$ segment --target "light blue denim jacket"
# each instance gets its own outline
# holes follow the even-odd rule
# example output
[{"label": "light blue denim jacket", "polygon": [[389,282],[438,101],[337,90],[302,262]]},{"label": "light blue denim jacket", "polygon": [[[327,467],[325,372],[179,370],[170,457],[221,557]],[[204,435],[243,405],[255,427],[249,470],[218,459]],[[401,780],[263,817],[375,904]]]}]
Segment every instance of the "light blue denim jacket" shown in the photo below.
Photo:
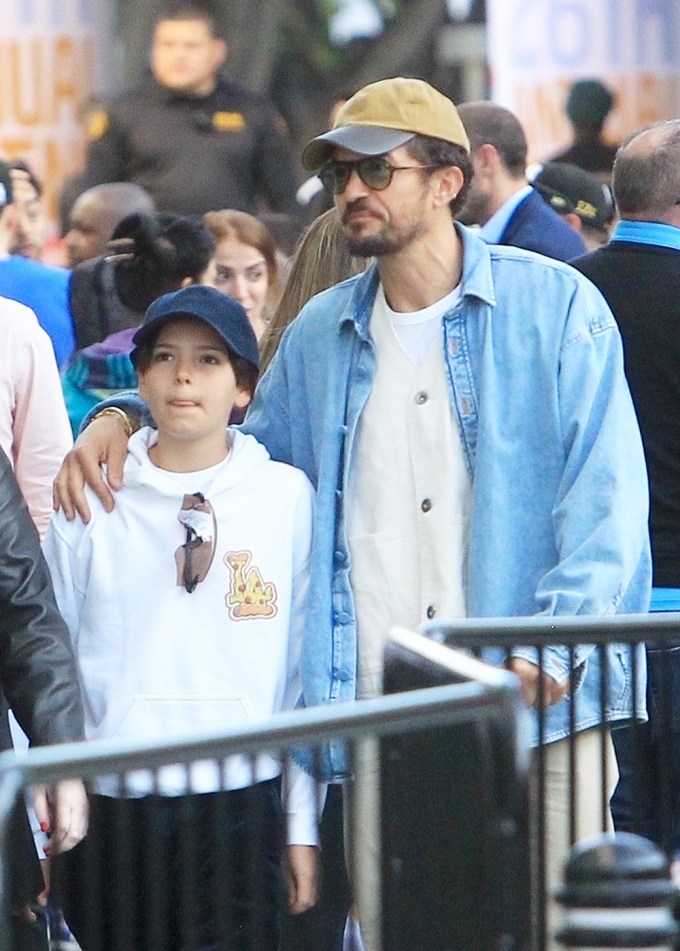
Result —
[{"label": "light blue denim jacket", "polygon": [[[622,347],[615,321],[599,291],[571,267],[518,249],[490,246],[460,226],[464,249],[461,297],[443,321],[443,347],[452,404],[472,480],[473,495],[466,597],[470,617],[634,613],[648,611],[652,572],[647,531],[648,501],[646,470],[637,423],[623,371]],[[261,381],[243,428],[261,440],[274,458],[302,468],[318,490],[310,605],[301,674],[306,705],[355,699],[357,647],[343,491],[353,459],[357,426],[374,378],[376,357],[368,326],[379,276],[374,265],[365,272],[313,298],[286,332],[274,361]],[[579,687],[575,700],[576,728],[585,729],[600,722],[599,657],[586,645],[574,653]],[[609,648],[609,699],[606,717],[613,722],[630,716],[632,704],[628,650],[615,645]],[[566,736],[569,729],[569,700],[562,700],[548,712],[545,737],[548,742]],[[556,646],[545,651],[545,668],[560,681],[569,674],[568,650]],[[325,779],[339,778],[347,765],[340,745],[326,750]],[[640,677],[639,705],[644,709],[644,677]],[[528,649],[515,652],[530,659],[536,655]]]}]

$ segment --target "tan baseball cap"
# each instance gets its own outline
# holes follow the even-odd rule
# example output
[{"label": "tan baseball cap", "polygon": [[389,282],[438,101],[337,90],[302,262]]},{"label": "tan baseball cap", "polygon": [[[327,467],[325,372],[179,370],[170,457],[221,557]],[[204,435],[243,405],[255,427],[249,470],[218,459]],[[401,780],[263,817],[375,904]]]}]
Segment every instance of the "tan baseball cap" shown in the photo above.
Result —
[{"label": "tan baseball cap", "polygon": [[417,134],[434,137],[460,146],[469,152],[469,139],[454,103],[426,82],[418,79],[396,77],[376,82],[366,86],[349,99],[339,111],[332,130],[311,140],[303,150],[302,161],[304,168],[310,171],[320,168],[330,157],[333,147],[339,146],[364,155],[379,155],[403,145]]}]

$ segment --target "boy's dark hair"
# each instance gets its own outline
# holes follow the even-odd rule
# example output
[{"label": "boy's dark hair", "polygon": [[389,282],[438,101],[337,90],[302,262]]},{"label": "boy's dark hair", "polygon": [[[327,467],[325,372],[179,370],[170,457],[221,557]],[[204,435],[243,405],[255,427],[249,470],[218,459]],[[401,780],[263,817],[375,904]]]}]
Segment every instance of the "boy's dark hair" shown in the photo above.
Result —
[{"label": "boy's dark hair", "polygon": [[198,281],[207,268],[215,249],[215,241],[201,222],[190,218],[161,213],[155,216],[132,214],[122,219],[114,231],[107,248],[114,262],[114,280],[117,293],[121,301],[132,310],[142,314],[153,300],[165,293],[178,289],[187,278],[194,282]]},{"label": "boy's dark hair", "polygon": [[[247,360],[234,352],[222,339],[220,343],[227,355],[233,371],[237,385],[241,389],[247,391],[252,399],[258,379],[259,373],[258,369]],[[152,355],[158,336],[164,325],[160,325],[152,337],[136,347],[134,354],[134,364],[138,373],[146,372],[150,366]],[[187,319],[199,319],[191,315],[187,315]]]}]

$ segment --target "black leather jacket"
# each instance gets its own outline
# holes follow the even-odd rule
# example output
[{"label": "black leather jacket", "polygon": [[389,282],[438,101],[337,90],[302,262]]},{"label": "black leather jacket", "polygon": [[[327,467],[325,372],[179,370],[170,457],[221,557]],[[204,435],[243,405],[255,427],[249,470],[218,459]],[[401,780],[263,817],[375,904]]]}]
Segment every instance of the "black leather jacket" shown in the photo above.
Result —
[{"label": "black leather jacket", "polygon": [[[8,750],[12,745],[7,714],[9,705],[33,746],[80,740],[84,735],[83,712],[75,661],[67,627],[58,612],[47,566],[42,554],[38,535],[20,491],[6,455],[0,451],[0,750]],[[12,903],[15,907],[33,899],[43,886],[25,810],[21,801],[14,813],[9,834]]]},{"label": "black leather jacket", "polygon": [[[7,457],[0,451],[0,683],[4,695],[33,746],[81,740],[84,735],[82,703],[74,657],[67,628],[57,610],[48,569],[43,557],[38,536],[20,492]],[[0,748],[8,748],[6,743],[0,733]]]}]

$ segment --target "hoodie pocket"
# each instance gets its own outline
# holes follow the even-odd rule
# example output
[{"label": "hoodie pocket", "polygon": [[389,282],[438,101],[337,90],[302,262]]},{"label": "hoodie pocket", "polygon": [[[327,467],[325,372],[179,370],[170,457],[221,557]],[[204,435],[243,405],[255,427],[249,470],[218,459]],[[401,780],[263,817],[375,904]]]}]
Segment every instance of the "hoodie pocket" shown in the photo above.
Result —
[{"label": "hoodie pocket", "polygon": [[114,735],[122,738],[147,739],[167,739],[222,730],[226,731],[250,724],[255,718],[252,704],[247,694],[234,693],[218,695],[136,695]]}]

